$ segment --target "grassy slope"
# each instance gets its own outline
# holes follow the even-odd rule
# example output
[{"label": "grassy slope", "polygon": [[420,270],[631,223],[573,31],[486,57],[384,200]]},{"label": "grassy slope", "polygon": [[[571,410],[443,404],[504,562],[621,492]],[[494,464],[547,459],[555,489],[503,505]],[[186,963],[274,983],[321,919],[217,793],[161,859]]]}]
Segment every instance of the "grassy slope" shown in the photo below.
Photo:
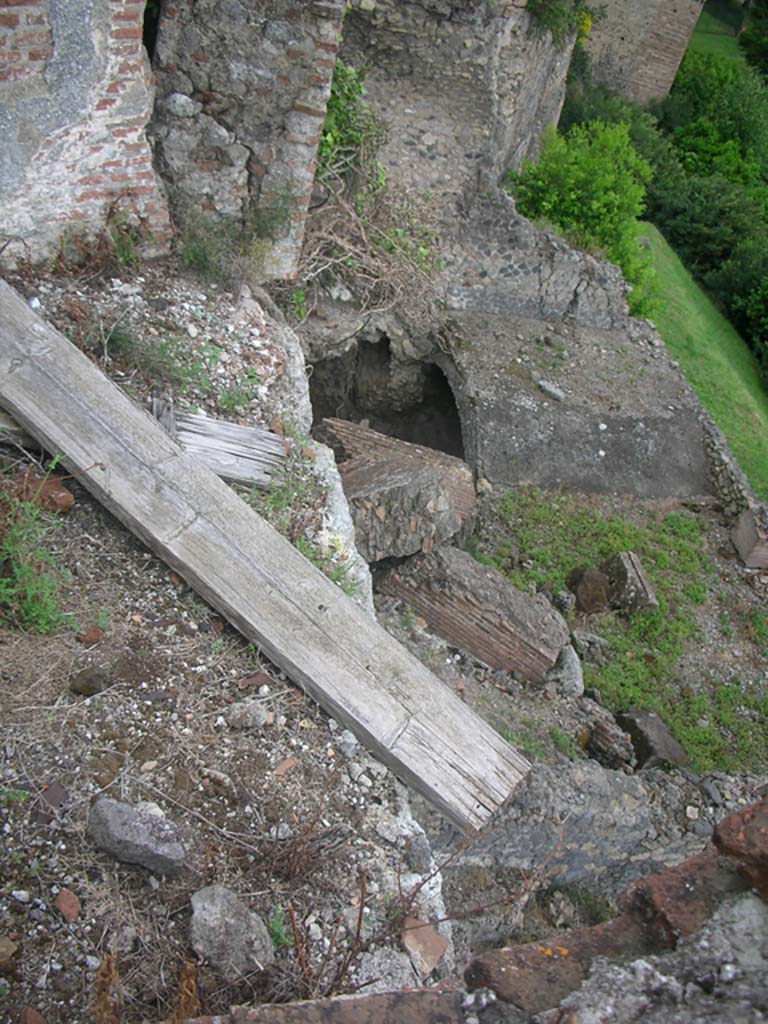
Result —
[{"label": "grassy slope", "polygon": [[654,264],[659,277],[664,305],[655,318],[660,334],[703,404],[728,439],[731,448],[758,494],[768,500],[768,394],[761,384],[756,363],[743,340],[697,285],[658,230],[652,224],[643,224],[641,230],[650,241]]},{"label": "grassy slope", "polygon": [[743,54],[737,43],[736,36],[741,25],[743,14],[741,6],[737,0],[708,0],[688,46],[691,51],[743,61]]}]

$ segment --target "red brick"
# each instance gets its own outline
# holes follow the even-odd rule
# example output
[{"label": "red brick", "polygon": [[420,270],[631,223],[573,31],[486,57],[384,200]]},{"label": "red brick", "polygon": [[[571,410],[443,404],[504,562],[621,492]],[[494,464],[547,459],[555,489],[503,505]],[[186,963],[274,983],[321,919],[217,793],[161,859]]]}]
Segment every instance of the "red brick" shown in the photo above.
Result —
[{"label": "red brick", "polygon": [[30,50],[28,53],[28,60],[33,61],[46,61],[50,58],[53,48],[49,47],[44,50]]},{"label": "red brick", "polygon": [[321,119],[325,119],[325,111],[314,108],[299,102],[295,102],[292,109],[296,112],[301,113],[307,116]]},{"label": "red brick", "polygon": [[739,871],[758,892],[764,900],[768,901],[768,796],[761,801],[731,813],[717,825],[714,835],[714,842],[720,852],[739,861]]},{"label": "red brick", "polygon": [[0,70],[0,81],[15,81],[32,73],[30,68],[5,68]]},{"label": "red brick", "polygon": [[0,0],[0,9],[15,7],[30,7],[39,6],[42,2],[42,0]]},{"label": "red brick", "polygon": [[114,106],[117,101],[113,98],[101,98],[95,105],[95,110],[100,111],[108,109]]},{"label": "red brick", "polygon": [[111,82],[107,87],[106,92],[109,94],[115,94],[120,92],[124,90],[127,84],[122,80],[117,79]]},{"label": "red brick", "polygon": [[332,42],[318,41],[316,44],[316,49],[332,53],[336,53],[338,50],[338,43]]},{"label": "red brick", "polygon": [[114,194],[112,190],[102,189],[97,191],[93,190],[84,191],[77,196],[76,201],[78,203],[82,203],[94,200],[105,199],[112,198]]},{"label": "red brick", "polygon": [[16,36],[16,46],[36,46],[50,44],[50,33],[46,30],[41,31],[34,31],[19,33]]},{"label": "red brick", "polygon": [[143,72],[143,68],[142,64],[134,61],[130,62],[126,61],[120,64],[117,69],[118,74],[123,75],[129,75],[140,74]]},{"label": "red brick", "polygon": [[141,25],[130,27],[113,28],[109,36],[114,40],[133,39],[141,39],[143,32]]},{"label": "red brick", "polygon": [[77,180],[75,184],[80,186],[91,185],[96,186],[104,184],[104,179],[102,175],[96,174],[85,176]]},{"label": "red brick", "polygon": [[295,60],[304,58],[306,56],[306,52],[304,50],[293,48],[295,49],[287,49],[287,56],[289,60]]},{"label": "red brick", "polygon": [[137,8],[133,10],[125,9],[116,11],[113,15],[114,21],[131,22],[136,22],[141,24],[141,18],[142,12]]},{"label": "red brick", "polygon": [[199,63],[207,63],[209,60],[209,56],[205,51],[201,50],[197,50],[191,54],[192,59]]},{"label": "red brick", "polygon": [[16,28],[19,24],[19,14],[10,12],[12,13],[0,13],[0,27],[7,28]]}]

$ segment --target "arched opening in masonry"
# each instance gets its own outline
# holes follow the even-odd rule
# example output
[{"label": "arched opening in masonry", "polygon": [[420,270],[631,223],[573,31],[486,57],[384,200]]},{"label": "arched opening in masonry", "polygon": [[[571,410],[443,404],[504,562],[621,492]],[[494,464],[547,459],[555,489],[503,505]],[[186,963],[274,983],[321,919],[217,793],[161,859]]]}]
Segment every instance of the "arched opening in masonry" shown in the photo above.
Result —
[{"label": "arched opening in masonry", "polygon": [[341,356],[315,362],[310,380],[310,393],[315,424],[328,417],[360,422],[379,432],[463,458],[464,450],[461,422],[455,398],[448,380],[439,366],[430,362],[400,362],[393,359],[389,341],[385,334],[373,341],[361,340]]},{"label": "arched opening in masonry", "polygon": [[162,4],[163,0],[147,0],[144,10],[143,25],[143,43],[147,51],[150,61],[152,61],[154,56],[158,32]]}]

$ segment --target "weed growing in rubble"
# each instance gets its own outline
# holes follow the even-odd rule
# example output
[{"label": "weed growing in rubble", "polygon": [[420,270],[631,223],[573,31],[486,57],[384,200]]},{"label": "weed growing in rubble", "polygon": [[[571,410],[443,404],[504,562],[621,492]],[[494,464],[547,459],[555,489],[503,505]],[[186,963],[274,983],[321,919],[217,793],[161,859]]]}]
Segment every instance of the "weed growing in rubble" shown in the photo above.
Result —
[{"label": "weed growing in rubble", "polygon": [[44,634],[50,633],[69,623],[61,609],[59,591],[63,576],[48,548],[51,532],[57,523],[33,502],[20,500],[0,482],[0,602],[0,619],[19,628]]},{"label": "weed growing in rubble", "polygon": [[282,908],[278,906],[273,911],[268,920],[268,930],[275,952],[281,948],[290,946],[292,941],[289,935],[287,926]]}]

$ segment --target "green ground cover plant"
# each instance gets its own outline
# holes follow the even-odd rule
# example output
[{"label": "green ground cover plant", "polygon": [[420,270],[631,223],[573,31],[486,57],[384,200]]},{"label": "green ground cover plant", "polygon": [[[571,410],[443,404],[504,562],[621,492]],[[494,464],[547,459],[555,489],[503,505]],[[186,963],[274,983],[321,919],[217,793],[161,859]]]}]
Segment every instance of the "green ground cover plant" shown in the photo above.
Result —
[{"label": "green ground cover plant", "polygon": [[768,500],[768,395],[761,383],[759,368],[754,356],[734,328],[693,279],[656,227],[645,223],[642,229],[648,241],[660,284],[663,302],[654,318],[662,338],[704,406],[725,435],[731,448],[757,494],[764,500]]},{"label": "green ground cover plant", "polygon": [[72,624],[61,608],[60,592],[65,576],[50,550],[51,535],[57,524],[57,520],[31,501],[19,500],[0,478],[0,622],[12,628],[49,634]]},{"label": "green ground cover plant", "polygon": [[[687,750],[697,771],[716,767],[726,770],[761,769],[768,761],[768,694],[760,687],[733,680],[706,680],[696,689],[681,684],[676,670],[687,644],[696,642],[698,631],[695,612],[703,600],[719,602],[702,520],[687,512],[648,511],[642,522],[619,515],[605,515],[590,496],[540,491],[535,488],[520,488],[501,497],[473,543],[473,555],[503,572],[514,586],[525,589],[548,587],[555,592],[564,588],[568,572],[581,565],[597,565],[620,549],[637,553],[659,600],[659,609],[629,617],[610,612],[590,626],[610,642],[611,658],[603,667],[585,665],[585,684],[597,687],[612,711],[640,708],[656,710]],[[747,616],[740,635],[753,640]],[[520,552],[519,559],[509,559],[512,548]],[[759,619],[757,633],[764,628]]]}]

